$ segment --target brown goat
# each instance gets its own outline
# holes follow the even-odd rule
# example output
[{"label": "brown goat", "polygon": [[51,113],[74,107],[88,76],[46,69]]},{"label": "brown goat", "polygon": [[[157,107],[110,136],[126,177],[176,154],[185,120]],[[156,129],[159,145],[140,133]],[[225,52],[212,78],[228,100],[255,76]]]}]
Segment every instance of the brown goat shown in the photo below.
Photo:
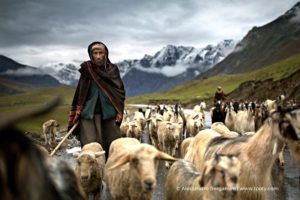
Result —
[{"label": "brown goat", "polygon": [[[188,158],[194,163],[199,170],[204,170],[204,161],[211,158],[214,153],[233,154],[240,153],[239,159],[242,165],[241,174],[239,181],[239,185],[244,188],[259,187],[266,188],[271,186],[271,170],[277,155],[282,147],[283,143],[280,139],[282,133],[290,133],[289,126],[295,118],[288,113],[284,115],[283,113],[275,112],[253,136],[244,136],[237,138],[211,137],[208,140],[206,135],[198,134],[195,138],[192,148],[200,153],[191,153]],[[238,195],[239,199],[247,200],[254,199],[260,200],[267,199],[267,191],[256,191],[244,190],[242,191],[238,191]],[[286,117],[291,116],[291,118]]]}]

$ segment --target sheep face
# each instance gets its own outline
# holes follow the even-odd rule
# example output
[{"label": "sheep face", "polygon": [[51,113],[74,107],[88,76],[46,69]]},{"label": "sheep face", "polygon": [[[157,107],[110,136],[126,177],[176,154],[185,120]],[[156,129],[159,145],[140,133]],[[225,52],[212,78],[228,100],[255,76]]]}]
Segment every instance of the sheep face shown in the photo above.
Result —
[{"label": "sheep face", "polygon": [[226,190],[222,190],[218,191],[221,192],[223,198],[233,197],[237,194],[237,190],[236,189],[238,186],[238,178],[240,174],[241,167],[241,163],[240,162],[236,156],[219,155],[215,155],[215,157],[208,161],[205,165],[202,178],[200,179],[199,184],[202,188],[203,187],[226,188]]},{"label": "sheep face", "polygon": [[96,158],[102,156],[103,154],[102,152],[94,154],[90,153],[89,154],[87,153],[79,155],[77,159],[77,165],[75,170],[81,181],[83,183],[90,181],[93,176],[93,172],[94,174],[97,170],[95,169],[99,168]]},{"label": "sheep face", "polygon": [[139,122],[134,121],[133,122],[129,122],[127,133],[127,137],[130,137],[139,138],[140,136],[141,129],[138,123]]},{"label": "sheep face", "polygon": [[141,154],[137,154],[131,157],[129,163],[130,161],[130,166],[133,170],[136,176],[139,177],[140,183],[141,184],[144,191],[153,191],[156,185],[156,174],[159,162],[154,152],[146,151]]},{"label": "sheep face", "polygon": [[169,133],[169,134],[173,136],[173,139],[171,139],[177,142],[178,140],[179,142],[181,129],[181,124],[175,123],[167,123],[167,124],[166,128]]},{"label": "sheep face", "polygon": [[130,172],[132,177],[133,176],[137,178],[140,182],[143,191],[148,192],[152,192],[156,186],[156,174],[159,162],[160,159],[165,160],[172,161],[176,161],[176,159],[171,156],[167,154],[157,150],[156,148],[151,145],[147,144],[140,144],[136,149],[131,152],[121,156],[121,158],[108,170],[118,167],[127,163],[129,163],[131,172]]},{"label": "sheep face", "polygon": [[120,125],[121,135],[122,137],[126,137],[128,129],[129,129],[129,122],[122,122],[121,127]]}]

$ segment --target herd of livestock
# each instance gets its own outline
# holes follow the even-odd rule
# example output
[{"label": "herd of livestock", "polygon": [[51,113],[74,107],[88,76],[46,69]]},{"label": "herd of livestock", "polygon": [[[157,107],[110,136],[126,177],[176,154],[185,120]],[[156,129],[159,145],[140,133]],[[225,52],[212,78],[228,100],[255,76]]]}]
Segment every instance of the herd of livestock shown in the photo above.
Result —
[{"label": "herd of livestock", "polygon": [[[91,143],[83,146],[80,152],[74,153],[76,160],[76,166],[70,166],[65,162],[49,156],[45,149],[34,144],[20,131],[12,126],[0,122],[0,199],[90,199],[100,199],[104,182],[109,190],[112,199],[141,200],[150,200],[157,185],[157,174],[159,161],[163,160],[168,171],[164,186],[165,198],[169,200],[195,199],[212,200],[210,199],[225,200],[233,199],[242,200],[262,200],[269,199],[269,193],[272,188],[271,170],[277,159],[284,168],[283,150],[286,146],[300,168],[300,108],[293,102],[288,102],[281,97],[276,100],[267,100],[261,104],[253,103],[230,103],[218,102],[208,111],[204,102],[194,106],[193,109],[184,109],[179,105],[150,105],[138,111],[125,111],[123,121],[120,127],[122,137],[113,141],[110,147],[108,159],[99,143]],[[208,127],[206,122],[207,112],[211,114],[212,125]],[[149,136],[150,142],[146,144],[143,138],[145,132]],[[45,142],[49,142],[45,136]]]}]

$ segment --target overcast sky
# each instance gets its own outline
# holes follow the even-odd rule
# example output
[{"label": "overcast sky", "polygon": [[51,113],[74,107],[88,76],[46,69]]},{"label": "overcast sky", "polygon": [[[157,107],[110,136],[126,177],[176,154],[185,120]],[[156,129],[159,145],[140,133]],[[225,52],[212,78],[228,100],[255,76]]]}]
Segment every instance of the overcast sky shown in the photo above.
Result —
[{"label": "overcast sky", "polygon": [[67,0],[0,0],[0,53],[24,64],[36,66],[50,62],[60,62],[82,61],[88,59],[87,47],[91,42],[96,40],[104,42],[109,47],[111,61],[116,62],[126,59],[140,59],[146,54],[152,55],[168,44],[199,47],[203,47],[209,44],[215,45],[224,39],[241,40],[253,26],[261,26],[275,19],[296,4],[297,0],[186,0]]}]

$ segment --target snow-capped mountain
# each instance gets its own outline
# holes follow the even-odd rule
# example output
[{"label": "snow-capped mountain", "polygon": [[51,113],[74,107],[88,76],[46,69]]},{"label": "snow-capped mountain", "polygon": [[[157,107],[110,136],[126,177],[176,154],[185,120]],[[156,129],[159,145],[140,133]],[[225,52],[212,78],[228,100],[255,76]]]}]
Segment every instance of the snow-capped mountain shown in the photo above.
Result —
[{"label": "snow-capped mountain", "polygon": [[171,45],[169,45],[163,48],[153,56],[146,55],[140,60],[127,60],[117,63],[121,73],[121,76],[124,77],[128,72],[134,68],[138,70],[150,73],[158,73],[168,77],[173,77],[187,71],[192,68],[198,73],[201,73],[212,67],[215,64],[223,60],[233,49],[236,43],[232,40],[225,40],[216,45],[217,46],[208,45],[204,48],[199,48],[179,46],[178,47]]},{"label": "snow-capped mountain", "polygon": [[[215,46],[211,45],[208,45],[204,48],[199,48],[169,45],[164,47],[153,56],[149,55],[145,55],[141,60],[125,60],[116,64],[119,68],[125,87],[127,96],[133,96],[148,93],[159,92],[168,90],[178,85],[194,79],[198,75],[206,71],[222,60],[233,50],[235,43],[233,40],[224,40]],[[80,75],[78,71],[81,61],[72,61],[67,64],[63,63],[50,63],[40,66],[39,69],[55,78],[62,84],[73,85],[77,84]]]},{"label": "snow-capped mountain", "polygon": [[200,74],[206,71],[225,58],[235,47],[235,42],[232,40],[224,40],[215,46],[211,45],[208,45],[204,48],[199,48],[179,46],[168,45],[157,52],[154,56],[146,55],[140,60],[126,60],[117,64],[120,70],[125,86],[127,96],[131,96],[140,95],[145,93],[149,93],[165,91],[185,82],[192,80]]},{"label": "snow-capped mountain", "polygon": [[79,79],[80,75],[79,71],[78,70],[80,67],[80,63],[82,62],[76,61],[72,61],[74,62],[67,63],[67,64],[59,62],[57,63],[48,63],[39,67],[39,69],[43,71],[45,73],[50,75],[56,79],[62,84],[71,85],[76,85]]}]

